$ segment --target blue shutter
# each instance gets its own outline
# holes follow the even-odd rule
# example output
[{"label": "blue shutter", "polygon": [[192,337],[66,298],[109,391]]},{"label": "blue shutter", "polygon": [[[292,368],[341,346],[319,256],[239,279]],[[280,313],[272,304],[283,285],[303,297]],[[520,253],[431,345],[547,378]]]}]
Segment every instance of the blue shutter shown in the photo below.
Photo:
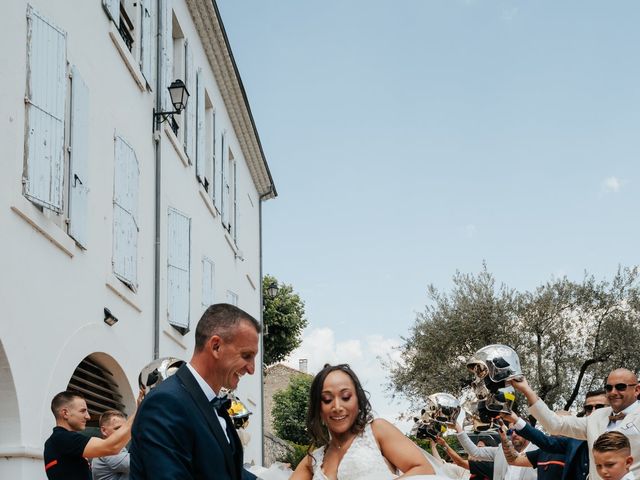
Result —
[{"label": "blue shutter", "polygon": [[[205,115],[205,107],[204,84],[202,77],[202,73],[201,69],[198,69],[196,81],[196,93],[195,97],[196,105],[196,121],[197,125],[196,136],[196,174],[198,179],[202,184],[206,184],[205,180],[206,172],[206,162],[205,153],[206,137],[205,126],[206,122]],[[212,187],[209,183],[209,188],[213,188]]]},{"label": "blue shutter", "polygon": [[140,61],[141,71],[148,85],[152,87],[153,81],[153,41],[154,19],[155,8],[152,6],[156,3],[151,0],[141,0],[141,13],[142,17],[141,26],[141,56]]},{"label": "blue shutter", "polygon": [[159,0],[162,30],[162,35],[161,50],[159,54],[161,65],[161,85],[159,95],[161,95],[162,107],[163,111],[174,111],[168,88],[175,79],[173,78],[173,49],[172,26],[172,0]]},{"label": "blue shutter", "polygon": [[77,68],[73,66],[72,73],[70,133],[69,198],[69,233],[80,246],[87,248],[89,173],[89,134],[88,130],[89,122],[89,91]]},{"label": "blue shutter", "polygon": [[190,298],[190,218],[170,207],[168,213],[168,236],[167,259],[168,268],[167,273],[167,305],[168,323],[184,330],[189,328]]},{"label": "blue shutter", "polygon": [[202,261],[202,305],[205,309],[214,303],[214,266],[213,262],[209,259],[205,257]]},{"label": "blue shutter", "polygon": [[115,143],[114,199],[114,228],[113,262],[114,274],[135,291],[137,287],[137,260],[138,224],[138,196],[139,174],[138,162],[134,150],[121,138],[116,136]]},{"label": "blue shutter", "polygon": [[102,0],[104,10],[112,21],[119,27],[120,2],[120,0]]},{"label": "blue shutter", "polygon": [[196,119],[197,99],[195,71],[193,60],[193,50],[187,39],[185,42],[185,83],[190,96],[183,115],[185,115],[184,122],[185,129],[184,142],[185,151],[191,165],[194,161],[195,155]]},{"label": "blue shutter", "polygon": [[62,192],[64,169],[64,132],[66,85],[66,33],[52,25],[29,6],[27,10],[28,36],[28,61],[26,106],[26,163],[24,183],[24,195],[38,205],[58,212],[62,211]]}]

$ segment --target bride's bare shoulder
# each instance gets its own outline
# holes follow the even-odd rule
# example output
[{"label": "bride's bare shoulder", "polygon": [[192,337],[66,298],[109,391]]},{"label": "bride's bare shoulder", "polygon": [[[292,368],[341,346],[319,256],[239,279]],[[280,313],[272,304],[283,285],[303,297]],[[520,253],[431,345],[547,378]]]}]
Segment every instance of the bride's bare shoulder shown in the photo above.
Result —
[{"label": "bride's bare shoulder", "polygon": [[300,462],[290,478],[290,480],[311,480],[313,476],[312,461],[311,455],[307,454]]}]

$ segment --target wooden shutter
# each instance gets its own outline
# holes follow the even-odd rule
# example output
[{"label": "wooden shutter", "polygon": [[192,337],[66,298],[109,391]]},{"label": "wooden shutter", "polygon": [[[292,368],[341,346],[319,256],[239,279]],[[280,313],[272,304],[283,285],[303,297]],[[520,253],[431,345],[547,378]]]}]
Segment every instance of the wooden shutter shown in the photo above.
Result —
[{"label": "wooden shutter", "polygon": [[226,149],[225,140],[225,136],[223,133],[221,140],[222,147],[221,156],[221,219],[223,225],[227,229],[228,221],[229,190],[228,179],[228,170]]},{"label": "wooden shutter", "polygon": [[138,221],[137,217],[138,201],[139,170],[137,158],[134,151],[130,145],[120,137],[116,137],[115,142],[114,202],[114,233],[113,262],[114,274],[134,290],[137,288],[137,263]]},{"label": "wooden shutter", "polygon": [[196,175],[201,184],[211,187],[206,181],[206,159],[205,155],[206,137],[205,126],[206,122],[205,115],[205,107],[204,84],[202,77],[202,70],[198,69],[196,80],[196,93],[195,97],[196,105],[196,122],[197,126],[196,133],[196,151],[195,155],[196,159]]},{"label": "wooden shutter", "polygon": [[77,68],[73,66],[72,71],[70,134],[69,191],[69,233],[85,250],[87,246],[88,218],[89,162],[89,91]]},{"label": "wooden shutter", "polygon": [[233,231],[232,235],[237,247],[238,244],[238,218],[239,214],[238,209],[239,204],[238,199],[238,192],[237,188],[238,184],[237,179],[237,162],[234,160],[232,164],[233,180],[233,202],[232,207],[233,211],[232,222],[232,227]]},{"label": "wooden shutter", "polygon": [[153,72],[154,68],[153,57],[153,48],[155,17],[155,9],[153,5],[156,1],[148,0],[141,0],[141,13],[142,17],[141,26],[141,48],[140,63],[141,71],[146,80],[147,84],[151,87],[153,83]]},{"label": "wooden shutter", "polygon": [[66,67],[66,33],[51,24],[30,7],[27,8],[27,41],[28,60],[26,106],[26,137],[24,192],[25,196],[38,205],[58,212],[62,212],[64,167],[64,133],[66,86],[67,82]]},{"label": "wooden shutter", "polygon": [[167,280],[168,322],[172,325],[185,330],[189,328],[190,299],[190,218],[174,209],[169,207],[168,214],[168,240],[167,259],[168,263]]},{"label": "wooden shutter", "polygon": [[194,163],[195,153],[196,123],[196,118],[197,100],[195,67],[193,61],[193,50],[188,40],[185,40],[185,84],[190,95],[183,115],[185,115],[184,122],[185,131],[184,134],[184,142],[185,152],[189,159],[190,164]]},{"label": "wooden shutter", "polygon": [[212,123],[210,135],[212,140],[211,158],[206,161],[211,161],[211,178],[208,179],[210,187],[209,192],[213,203],[216,205],[217,199],[217,195],[216,174],[217,170],[216,159],[216,112],[212,109],[211,115],[212,117]]}]

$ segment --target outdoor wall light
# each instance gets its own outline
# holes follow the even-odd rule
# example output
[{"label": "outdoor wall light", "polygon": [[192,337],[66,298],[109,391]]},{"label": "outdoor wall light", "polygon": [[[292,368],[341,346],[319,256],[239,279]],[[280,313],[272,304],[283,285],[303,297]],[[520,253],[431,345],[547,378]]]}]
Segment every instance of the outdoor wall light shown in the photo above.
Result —
[{"label": "outdoor wall light", "polygon": [[183,81],[178,79],[171,83],[168,89],[174,109],[173,111],[163,112],[154,112],[154,119],[157,123],[158,126],[168,120],[175,134],[177,132],[178,126],[174,118],[175,114],[180,114],[185,108],[190,95]]},{"label": "outdoor wall light", "polygon": [[104,321],[107,325],[111,326],[116,325],[114,324],[118,322],[118,318],[115,317],[108,308],[104,307]]},{"label": "outdoor wall light", "polygon": [[272,299],[275,298],[279,290],[278,284],[274,281],[275,282],[270,283],[267,288],[267,292],[268,296]]}]

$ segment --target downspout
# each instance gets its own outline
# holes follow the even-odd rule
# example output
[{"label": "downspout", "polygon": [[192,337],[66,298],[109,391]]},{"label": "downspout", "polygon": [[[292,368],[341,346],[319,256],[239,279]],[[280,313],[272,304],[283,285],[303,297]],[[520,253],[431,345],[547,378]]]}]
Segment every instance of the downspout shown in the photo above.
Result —
[{"label": "downspout", "polygon": [[264,411],[264,331],[264,309],[263,286],[263,257],[262,224],[262,203],[267,197],[273,194],[273,185],[269,185],[269,190],[259,197],[259,267],[260,273],[259,277],[260,289],[260,319],[262,327],[262,333],[260,336],[260,344],[259,348],[261,353],[261,370],[260,393],[262,402],[261,415],[262,438],[261,465],[264,465],[265,453],[264,430],[264,420],[265,416]]},{"label": "downspout", "polygon": [[[159,358],[160,329],[160,263],[161,257],[160,253],[161,213],[161,147],[160,140],[161,136],[160,123],[160,117],[154,116],[154,129],[153,136],[155,144],[155,226],[154,253],[154,315],[153,348],[153,359]],[[157,16],[156,69],[156,105],[154,113],[162,110],[162,52],[164,26],[163,21],[162,9],[158,7]],[[161,5],[159,1],[157,5]]]}]

